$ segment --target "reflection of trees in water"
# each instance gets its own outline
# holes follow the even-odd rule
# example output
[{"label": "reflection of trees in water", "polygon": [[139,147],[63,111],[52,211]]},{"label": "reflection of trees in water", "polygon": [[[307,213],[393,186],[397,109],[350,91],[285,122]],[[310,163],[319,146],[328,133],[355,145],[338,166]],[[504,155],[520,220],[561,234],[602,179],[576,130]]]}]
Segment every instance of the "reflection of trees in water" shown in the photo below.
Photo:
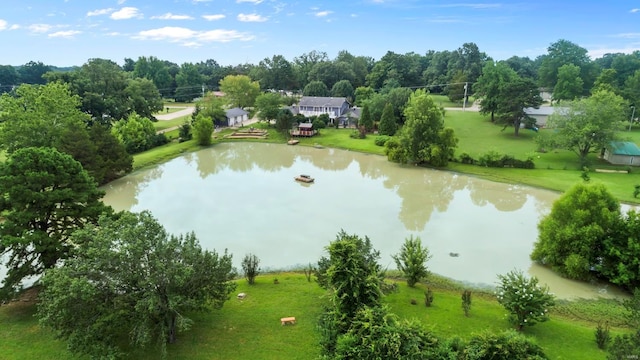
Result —
[{"label": "reflection of trees in water", "polygon": [[251,170],[255,166],[266,171],[274,172],[283,168],[287,168],[293,165],[295,158],[295,152],[282,145],[270,144],[256,144],[248,142],[239,144],[220,144],[208,149],[199,151],[195,153],[198,171],[201,178],[205,178],[227,168],[239,172],[246,172]]},{"label": "reflection of trees in water", "polygon": [[488,181],[477,180],[468,183],[468,188],[470,191],[470,198],[475,205],[484,206],[490,203],[498,210],[505,212],[511,212],[520,209],[527,202],[527,194],[524,188],[518,185],[502,184],[493,183]]},{"label": "reflection of trees in water", "polygon": [[104,199],[105,203],[112,206],[118,210],[129,210],[138,204],[138,194],[147,187],[148,183],[161,177],[163,173],[163,169],[161,165],[153,168],[115,180],[100,189],[107,191],[107,194]]},{"label": "reflection of trees in water", "polygon": [[397,167],[395,172],[391,169],[386,169],[387,179],[384,183],[385,187],[392,189],[396,189],[396,193],[402,198],[402,206],[398,217],[409,231],[422,231],[429,220],[434,210],[445,212],[453,198],[456,191],[464,188],[466,181],[462,177],[443,171],[439,171],[415,167]]},{"label": "reflection of trees in water", "polygon": [[307,157],[313,165],[323,170],[332,170],[334,171],[347,169],[354,159],[353,153],[349,151],[344,151],[332,149],[319,149],[307,147],[303,152],[307,155],[313,155],[308,157]]},{"label": "reflection of trees in water", "polygon": [[[363,177],[368,177],[372,179],[386,178],[387,174],[387,170],[381,166],[380,160],[381,161],[380,157],[375,155],[359,154],[361,156],[354,158],[358,163],[360,172]],[[389,165],[393,166],[393,164],[384,164]]]}]

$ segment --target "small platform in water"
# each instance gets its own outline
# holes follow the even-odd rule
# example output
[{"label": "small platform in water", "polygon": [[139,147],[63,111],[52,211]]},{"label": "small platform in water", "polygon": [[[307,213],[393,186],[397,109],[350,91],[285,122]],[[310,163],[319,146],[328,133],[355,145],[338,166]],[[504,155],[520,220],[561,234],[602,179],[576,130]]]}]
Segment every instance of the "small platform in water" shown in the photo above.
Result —
[{"label": "small platform in water", "polygon": [[300,175],[294,178],[297,182],[298,181],[306,183],[310,183],[314,182],[314,178],[313,178],[308,175]]}]

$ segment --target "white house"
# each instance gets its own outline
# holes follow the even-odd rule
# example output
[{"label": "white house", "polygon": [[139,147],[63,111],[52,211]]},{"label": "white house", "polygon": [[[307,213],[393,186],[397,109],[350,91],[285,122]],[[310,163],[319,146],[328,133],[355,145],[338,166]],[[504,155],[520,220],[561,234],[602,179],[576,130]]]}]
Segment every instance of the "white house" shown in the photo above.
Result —
[{"label": "white house", "polygon": [[525,108],[524,110],[527,115],[535,119],[537,127],[546,127],[549,116],[555,113],[560,112],[566,109],[565,107],[542,106],[538,108]]},{"label": "white house", "polygon": [[313,97],[303,96],[297,105],[292,106],[292,112],[295,114],[301,114],[306,117],[317,116],[324,114],[327,114],[332,122],[347,112],[349,105],[345,97]]},{"label": "white house", "polygon": [[229,109],[225,111],[228,125],[230,127],[236,126],[240,126],[248,120],[248,112],[240,108],[236,107],[236,108]]}]

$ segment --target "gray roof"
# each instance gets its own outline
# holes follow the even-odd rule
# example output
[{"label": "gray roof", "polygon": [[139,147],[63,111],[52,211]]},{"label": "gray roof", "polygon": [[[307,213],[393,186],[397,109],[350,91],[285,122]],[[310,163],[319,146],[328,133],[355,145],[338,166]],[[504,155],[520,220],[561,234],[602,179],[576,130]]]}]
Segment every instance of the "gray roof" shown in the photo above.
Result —
[{"label": "gray roof", "polygon": [[346,98],[342,97],[312,97],[304,96],[300,99],[299,104],[300,106],[327,107],[341,107],[344,102],[346,102]]},{"label": "gray roof", "polygon": [[236,107],[236,108],[229,109],[225,111],[226,117],[229,118],[246,115],[248,114],[248,112],[240,108]]},{"label": "gray roof", "polygon": [[541,106],[543,107],[538,108],[538,109],[530,107],[524,109],[525,113],[528,115],[536,115],[541,116],[554,114],[557,111],[566,109],[567,108],[561,107]]}]

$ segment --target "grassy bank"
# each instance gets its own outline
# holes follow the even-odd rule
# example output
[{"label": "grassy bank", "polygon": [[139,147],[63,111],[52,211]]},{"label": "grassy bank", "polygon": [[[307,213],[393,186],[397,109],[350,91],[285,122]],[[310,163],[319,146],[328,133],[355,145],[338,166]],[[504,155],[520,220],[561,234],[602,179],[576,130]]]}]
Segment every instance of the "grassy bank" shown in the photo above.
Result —
[{"label": "grassy bank", "polygon": [[[249,286],[244,279],[238,281],[237,293],[244,292],[248,295],[243,301],[232,297],[220,311],[192,314],[195,323],[192,329],[179,335],[177,343],[169,346],[169,359],[314,359],[319,353],[316,320],[326,299],[326,294],[314,281],[308,283],[304,275],[296,273],[276,273],[259,276],[255,285]],[[485,329],[498,332],[510,328],[503,309],[489,293],[474,292],[470,318],[465,317],[462,312],[459,287],[441,280],[430,285],[435,294],[433,305],[427,309],[422,303],[425,285],[409,289],[403,282],[399,282],[399,292],[386,296],[385,301],[397,315],[403,318],[416,318],[440,337],[458,336],[464,339]],[[612,325],[625,315],[617,302],[600,305],[598,301],[586,301],[578,306],[592,310],[583,311],[569,304],[554,312],[550,321],[526,329],[524,333],[536,339],[551,359],[606,359],[605,353],[596,347],[593,333],[598,320],[609,320]],[[54,339],[51,333],[40,327],[33,316],[35,307],[30,302],[0,306],[0,339],[0,353],[3,359],[73,359],[61,341]],[[134,353],[133,359],[157,359],[159,354],[154,348]],[[295,315],[298,324],[291,326],[281,326],[279,318]],[[615,327],[611,333],[619,334],[629,330]],[[419,305],[411,305],[411,299],[416,299]],[[585,313],[577,319],[575,313]],[[608,310],[598,312],[604,305]],[[273,284],[276,277],[280,284]]]}]

